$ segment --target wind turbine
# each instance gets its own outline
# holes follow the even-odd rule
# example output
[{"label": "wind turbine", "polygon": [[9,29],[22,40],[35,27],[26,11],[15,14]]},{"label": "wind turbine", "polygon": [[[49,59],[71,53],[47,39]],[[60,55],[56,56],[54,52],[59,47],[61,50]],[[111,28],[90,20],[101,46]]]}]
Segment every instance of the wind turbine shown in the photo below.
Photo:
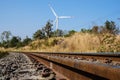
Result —
[{"label": "wind turbine", "polygon": [[58,16],[55,11],[49,3],[49,6],[52,12],[56,18],[54,22],[56,25],[56,30],[58,30],[58,25],[59,27],[58,23],[59,25],[59,19],[72,18],[71,16]]}]

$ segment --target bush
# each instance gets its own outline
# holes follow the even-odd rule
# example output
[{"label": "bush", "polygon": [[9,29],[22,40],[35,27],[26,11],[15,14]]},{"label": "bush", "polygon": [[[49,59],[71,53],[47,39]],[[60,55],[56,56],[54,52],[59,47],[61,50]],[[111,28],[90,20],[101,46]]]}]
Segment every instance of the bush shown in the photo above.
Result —
[{"label": "bush", "polygon": [[104,34],[102,40],[101,38],[101,42],[100,46],[97,51],[100,52],[120,52],[120,39],[115,38],[118,37],[112,34]]}]

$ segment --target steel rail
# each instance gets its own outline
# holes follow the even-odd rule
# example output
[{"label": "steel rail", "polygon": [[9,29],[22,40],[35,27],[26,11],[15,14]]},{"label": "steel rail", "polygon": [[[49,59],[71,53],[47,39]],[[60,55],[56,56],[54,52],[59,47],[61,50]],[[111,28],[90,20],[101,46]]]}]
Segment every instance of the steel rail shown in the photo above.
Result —
[{"label": "steel rail", "polygon": [[57,56],[64,57],[75,58],[73,59],[78,58],[84,58],[89,59],[90,58],[96,60],[106,60],[119,61],[120,63],[120,53],[73,53],[69,52],[71,53],[59,52],[55,53],[57,52],[23,52],[26,53],[39,53],[37,55],[45,54],[49,56]]},{"label": "steel rail", "polygon": [[[50,63],[54,64],[55,71],[56,69],[57,71],[56,67],[61,69],[62,70],[57,72],[59,72],[67,77],[71,80],[79,80],[78,78],[86,80],[93,79],[100,79],[105,80],[109,79],[114,80],[119,80],[120,78],[120,65],[111,65],[111,62],[118,62],[119,64],[120,60],[120,54],[118,53],[111,54],[107,53],[108,54],[104,53],[106,54],[102,53],[103,54],[90,53],[58,53],[42,52],[25,52],[23,53],[28,54],[40,59],[45,61],[50,68]],[[106,62],[101,63],[93,62],[97,60],[98,61],[102,60],[103,61],[105,60]],[[67,74],[70,74],[74,76],[75,77],[72,77],[69,75],[64,74],[63,72],[67,72]],[[93,59],[93,61],[91,62],[87,60],[89,59]],[[80,75],[81,75],[83,75],[77,78],[74,78]],[[65,70],[68,69],[70,70]],[[62,67],[64,68],[61,68]],[[73,73],[75,74],[72,74]]]}]

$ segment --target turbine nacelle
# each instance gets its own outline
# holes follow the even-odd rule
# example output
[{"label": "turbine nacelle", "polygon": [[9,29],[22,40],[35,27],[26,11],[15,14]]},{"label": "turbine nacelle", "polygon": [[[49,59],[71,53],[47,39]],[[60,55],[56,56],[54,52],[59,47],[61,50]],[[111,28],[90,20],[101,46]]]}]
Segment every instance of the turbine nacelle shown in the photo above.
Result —
[{"label": "turbine nacelle", "polygon": [[73,18],[70,16],[61,16],[57,17],[62,19],[65,18]]},{"label": "turbine nacelle", "polygon": [[49,3],[49,6],[52,12],[56,18],[54,22],[56,25],[56,31],[58,28],[59,19],[72,18],[71,16],[58,16],[55,11],[51,6]]}]

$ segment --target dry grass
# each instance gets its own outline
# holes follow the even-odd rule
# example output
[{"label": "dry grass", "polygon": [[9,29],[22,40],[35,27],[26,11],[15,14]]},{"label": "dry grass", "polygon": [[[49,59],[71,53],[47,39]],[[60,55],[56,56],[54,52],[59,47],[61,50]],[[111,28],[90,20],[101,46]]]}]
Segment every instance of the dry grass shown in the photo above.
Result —
[{"label": "dry grass", "polygon": [[22,48],[16,49],[18,50],[14,49],[7,49],[12,51],[14,50],[15,51],[29,51],[42,52],[46,51],[44,52],[120,52],[120,35],[114,36],[112,34],[112,36],[108,34],[103,35],[105,36],[101,35],[86,33],[75,33],[74,35],[70,37],[67,37],[63,38],[65,37],[52,38],[45,40],[37,40],[30,43],[29,45]]},{"label": "dry grass", "polygon": [[[43,51],[58,52],[120,52],[120,35],[114,36],[110,36],[110,37],[106,39],[108,43],[109,43],[111,44],[106,44],[102,45],[104,44],[100,42],[102,41],[100,40],[105,41],[101,39],[103,39],[104,36],[100,35],[85,33],[76,33],[76,34],[70,37],[66,38],[62,38],[63,40],[61,43],[56,45],[49,48],[43,49]],[[101,45],[104,46],[105,48],[101,50],[100,51]],[[112,39],[114,40],[112,44],[111,42],[112,40]],[[107,35],[106,33],[105,36]]]},{"label": "dry grass", "polygon": [[[22,49],[22,50],[26,50],[39,51],[43,51],[58,52],[96,52],[96,51],[100,44],[99,38],[95,35],[94,34],[82,33],[76,33],[76,34],[70,37],[65,38],[61,37],[63,38],[51,38],[47,40],[39,40],[33,41],[30,45],[23,48]],[[57,44],[55,45],[53,45],[53,44],[55,40],[57,40]]]},{"label": "dry grass", "polygon": [[100,44],[99,39],[98,37],[93,34],[83,33],[77,33],[71,37],[69,37],[63,40],[65,41],[61,43],[61,44],[54,47],[54,50],[58,51],[62,52],[60,51],[67,52],[96,52],[96,50]]},{"label": "dry grass", "polygon": [[102,43],[100,45],[98,49],[98,52],[120,52],[120,35],[114,36],[116,35],[108,34],[104,34],[101,38]]}]

